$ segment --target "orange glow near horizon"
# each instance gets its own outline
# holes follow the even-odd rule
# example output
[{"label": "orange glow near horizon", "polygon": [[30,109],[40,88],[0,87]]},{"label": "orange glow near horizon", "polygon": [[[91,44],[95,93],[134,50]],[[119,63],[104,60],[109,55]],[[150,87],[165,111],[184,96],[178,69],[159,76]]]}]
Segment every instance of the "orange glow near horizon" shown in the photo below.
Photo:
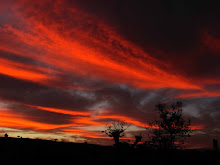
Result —
[{"label": "orange glow near horizon", "polygon": [[[95,127],[99,127],[102,126],[103,128],[107,126],[108,122],[100,122],[100,120],[107,120],[124,122],[128,124],[133,124],[131,125],[137,126],[141,128],[144,128],[151,127],[145,123],[142,123],[135,119],[121,115],[112,115],[104,113],[103,115],[99,115],[94,117],[91,116],[94,115],[90,112],[80,112],[60,109],[52,108],[37,106],[33,106],[27,105],[28,107],[35,108],[40,110],[52,112],[57,113],[67,114],[72,116],[74,117],[71,121],[71,123],[63,124],[50,124],[39,122],[34,121],[28,117],[23,114],[17,114],[13,112],[13,114],[9,109],[5,108],[1,108],[0,115],[1,116],[0,121],[0,127],[4,127],[16,129],[27,129],[35,131],[48,131],[52,130],[57,129],[58,132],[62,132],[64,133],[78,135],[82,137],[85,137],[97,139],[112,139],[109,137],[105,136],[99,132],[101,132],[102,131],[89,131],[86,129],[81,128],[84,127],[91,126]],[[204,129],[204,125],[192,125],[190,128],[193,130],[200,130]],[[126,137],[124,139],[131,139],[133,138]],[[72,127],[74,127],[77,129],[72,129]]]},{"label": "orange glow near horizon", "polygon": [[101,136],[101,134],[94,131],[91,131],[79,129],[63,129],[62,131],[66,132],[65,133],[77,135],[84,137],[87,137],[97,139],[111,139],[110,137],[106,136]]},{"label": "orange glow near horizon", "polygon": [[[63,129],[62,131],[66,132],[65,133],[77,135],[84,137],[86,137],[96,139],[111,139],[113,138],[100,133],[100,130],[99,132],[95,131],[90,131],[86,130],[85,132],[85,130],[75,129]],[[129,137],[122,137],[119,139],[124,140],[133,140],[133,138]]]},{"label": "orange glow near horizon", "polygon": [[54,129],[62,127],[74,126],[74,124],[65,124],[61,125],[55,124],[49,124],[38,122],[30,121],[32,120],[22,119],[25,117],[22,115],[20,115],[9,113],[10,112],[0,111],[1,118],[0,119],[0,126],[2,127],[15,128],[22,129],[26,128],[30,128],[34,130],[43,130]]}]

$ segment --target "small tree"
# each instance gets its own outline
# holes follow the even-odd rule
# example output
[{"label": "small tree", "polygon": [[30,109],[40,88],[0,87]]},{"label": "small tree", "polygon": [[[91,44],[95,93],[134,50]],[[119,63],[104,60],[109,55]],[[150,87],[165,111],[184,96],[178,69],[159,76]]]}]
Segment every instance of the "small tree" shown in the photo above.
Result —
[{"label": "small tree", "polygon": [[115,122],[113,123],[111,124],[113,125],[108,126],[106,130],[101,132],[107,133],[105,134],[108,135],[108,136],[113,138],[115,143],[118,148],[120,142],[119,140],[121,136],[122,138],[125,134],[125,130],[130,126],[125,127],[124,124],[125,123]]},{"label": "small tree", "polygon": [[158,103],[156,106],[155,110],[159,112],[161,120],[157,120],[154,122],[149,124],[151,127],[153,135],[151,142],[157,149],[176,149],[181,147],[184,142],[185,138],[190,136],[191,131],[190,126],[191,125],[190,120],[186,120],[183,116],[182,111],[182,102],[176,102],[178,103],[172,105],[169,109],[167,108],[166,104]]}]

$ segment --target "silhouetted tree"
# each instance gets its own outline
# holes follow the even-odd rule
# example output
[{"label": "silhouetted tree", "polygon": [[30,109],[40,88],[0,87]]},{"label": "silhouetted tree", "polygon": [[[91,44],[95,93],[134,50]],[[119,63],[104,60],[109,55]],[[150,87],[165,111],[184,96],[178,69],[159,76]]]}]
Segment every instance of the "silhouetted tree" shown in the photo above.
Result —
[{"label": "silhouetted tree", "polygon": [[155,122],[151,123],[150,124],[152,131],[153,135],[151,141],[151,142],[157,150],[158,149],[176,149],[181,147],[184,142],[185,138],[190,136],[191,131],[190,126],[191,125],[190,120],[186,120],[183,116],[182,111],[182,102],[175,102],[177,103],[173,104],[169,109],[166,104],[158,103],[156,106],[155,110],[159,112],[160,118],[162,120],[156,120]]},{"label": "silhouetted tree", "polygon": [[125,123],[115,122],[114,124],[113,122],[111,126],[107,126],[109,127],[104,131],[101,131],[107,134],[105,135],[109,135],[108,136],[113,138],[115,143],[118,148],[119,146],[119,142],[120,144],[119,140],[121,136],[122,138],[125,134],[125,130],[130,126],[125,127],[124,124]]}]

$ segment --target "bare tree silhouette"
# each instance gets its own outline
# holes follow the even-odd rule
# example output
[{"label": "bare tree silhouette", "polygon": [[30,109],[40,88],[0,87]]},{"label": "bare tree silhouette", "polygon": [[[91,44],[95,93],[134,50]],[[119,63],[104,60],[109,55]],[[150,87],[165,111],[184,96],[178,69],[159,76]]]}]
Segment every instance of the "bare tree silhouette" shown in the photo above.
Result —
[{"label": "bare tree silhouette", "polygon": [[191,123],[190,120],[186,120],[183,116],[182,111],[182,102],[175,102],[177,103],[173,104],[169,109],[166,104],[158,103],[156,106],[155,110],[159,112],[160,118],[162,120],[156,120],[155,122],[149,123],[149,126],[150,124],[153,135],[151,141],[151,142],[156,149],[174,149],[181,148],[182,144],[184,144],[185,139],[190,136],[191,131],[190,127]]}]

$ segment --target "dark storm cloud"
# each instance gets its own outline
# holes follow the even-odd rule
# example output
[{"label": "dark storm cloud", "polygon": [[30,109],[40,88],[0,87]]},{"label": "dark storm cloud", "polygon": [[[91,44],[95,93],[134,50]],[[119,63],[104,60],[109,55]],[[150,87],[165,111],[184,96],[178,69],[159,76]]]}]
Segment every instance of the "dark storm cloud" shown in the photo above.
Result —
[{"label": "dark storm cloud", "polygon": [[2,100],[6,99],[6,100],[24,103],[27,104],[42,106],[58,108],[69,109],[85,110],[86,109],[92,105],[94,100],[90,100],[85,97],[80,96],[77,92],[73,90],[71,93],[68,91],[63,90],[51,87],[49,87],[17,79],[1,75],[0,74],[1,81],[0,92],[1,92],[0,96]]},{"label": "dark storm cloud", "polygon": [[71,85],[78,87],[83,89],[81,90],[90,91],[95,91],[103,88],[107,88],[112,85],[110,82],[104,81],[99,78],[95,77],[88,78],[88,77],[81,75],[76,73],[74,74],[68,72],[64,72],[66,73],[63,73],[58,76],[62,82],[59,83],[73,84]]},{"label": "dark storm cloud", "polygon": [[202,125],[205,127],[199,131],[193,131],[192,136],[186,141],[190,144],[194,144],[194,146],[201,147],[209,147],[209,149],[212,145],[211,143],[213,138],[218,139],[220,138],[219,132],[220,122],[220,111],[219,113],[220,105],[220,98],[197,98],[193,99],[184,99],[183,102],[184,103],[183,110],[184,116],[192,120],[191,121],[192,125]]},{"label": "dark storm cloud", "polygon": [[220,90],[220,84],[213,84],[205,86],[205,89],[209,90],[207,91],[219,92]]},{"label": "dark storm cloud", "polygon": [[135,119],[144,123],[148,123],[156,118],[158,114],[155,111],[155,105],[160,102],[166,102],[170,105],[171,105],[177,101],[182,101],[185,99],[176,98],[177,95],[180,95],[184,93],[187,93],[196,92],[192,90],[184,90],[167,88],[161,89],[149,90],[145,90],[133,88],[129,86],[121,84],[122,85],[114,85],[97,90],[95,93],[98,98],[104,98],[108,103],[108,109],[111,110],[111,113],[135,118]]},{"label": "dark storm cloud", "polygon": [[220,125],[219,119],[220,115],[219,108],[220,110],[220,98],[216,97],[217,98],[201,98],[189,99],[185,99],[183,100],[185,107],[185,114],[191,117],[193,122],[196,123],[202,123],[205,125],[205,129],[207,132],[213,129],[215,129],[219,127]]}]

